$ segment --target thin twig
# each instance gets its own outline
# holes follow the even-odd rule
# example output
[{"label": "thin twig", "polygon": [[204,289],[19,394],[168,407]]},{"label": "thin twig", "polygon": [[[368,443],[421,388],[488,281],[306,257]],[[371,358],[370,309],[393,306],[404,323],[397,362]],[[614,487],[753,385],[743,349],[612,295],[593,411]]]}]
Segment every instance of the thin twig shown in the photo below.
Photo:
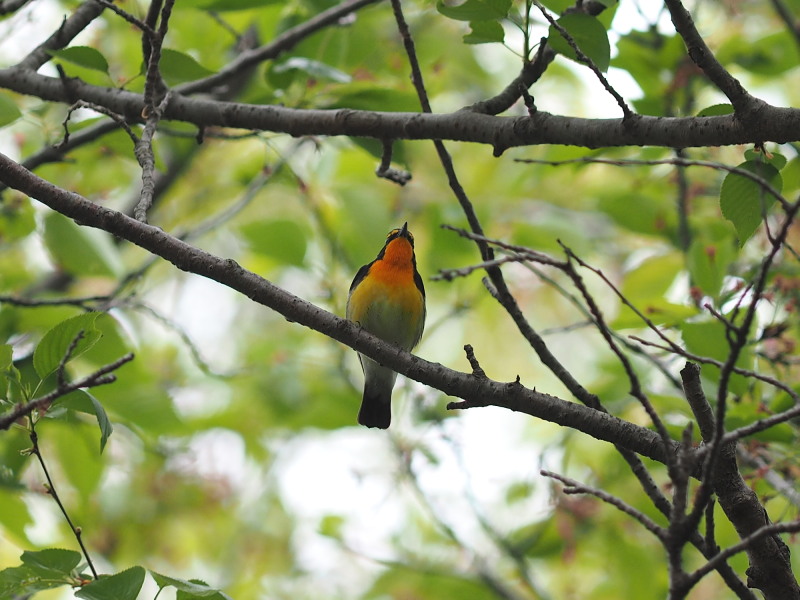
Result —
[{"label": "thin twig", "polygon": [[741,539],[738,543],[722,550],[705,564],[689,575],[693,582],[697,582],[704,576],[716,568],[717,565],[738,553],[745,551],[755,542],[767,536],[773,536],[782,533],[795,533],[800,532],[800,519],[786,523],[772,523],[765,525],[746,537]]},{"label": "thin twig", "polygon": [[383,150],[381,163],[376,170],[376,175],[381,178],[391,181],[401,186],[405,185],[411,180],[412,176],[410,172],[391,167],[393,151],[393,141],[389,140],[383,140]]},{"label": "thin twig", "polygon": [[155,36],[155,31],[146,23],[118,6],[109,0],[95,0],[93,1],[112,11],[129,23],[151,36]]},{"label": "thin twig", "polygon": [[533,4],[537,7],[545,18],[556,31],[561,35],[575,53],[578,61],[586,65],[595,75],[606,90],[614,99],[622,111],[624,120],[628,120],[636,116],[619,93],[614,89],[593,60],[584,53],[567,30],[562,26],[538,0],[533,0]]},{"label": "thin twig", "polygon": [[97,579],[98,575],[90,555],[82,539],[82,529],[74,525],[68,513],[57,492],[47,468],[38,443],[38,436],[35,430],[34,420],[30,419],[30,437],[32,444],[32,449],[29,451],[36,456],[47,480],[47,493],[54,499],[76,539],[81,549],[94,578]]},{"label": "thin twig", "polygon": [[[570,277],[577,289],[581,292],[588,307],[595,319],[600,333],[612,351],[616,355],[622,366],[631,385],[630,394],[637,399],[647,413],[660,436],[666,449],[671,447],[672,440],[662,420],[642,388],[640,380],[627,356],[616,343],[602,313],[583,282],[582,278],[574,268],[571,261],[573,260],[583,267],[600,276],[603,281],[609,282],[600,269],[593,267],[581,259],[570,249],[562,244],[568,259],[564,269],[565,274]],[[672,468],[674,465],[668,463],[668,467]]]},{"label": "thin twig", "polygon": [[18,307],[25,308],[34,308],[50,306],[75,306],[87,310],[95,310],[89,305],[93,303],[104,303],[109,301],[113,297],[109,295],[90,296],[74,298],[34,299],[18,297],[16,296],[0,295],[0,304],[7,304]]},{"label": "thin twig", "polygon": [[755,172],[717,162],[693,159],[686,159],[681,157],[664,159],[612,159],[597,157],[581,157],[581,158],[561,160],[531,159],[514,159],[516,163],[539,164],[554,166],[558,166],[570,164],[605,164],[622,167],[639,166],[671,165],[683,167],[699,166],[729,172],[749,179],[757,184],[780,204],[784,210],[789,210],[791,206],[790,202],[769,182]]},{"label": "thin twig", "polygon": [[94,387],[111,383],[115,381],[114,371],[134,358],[134,354],[130,353],[106,365],[89,375],[75,382],[68,383],[62,387],[56,389],[43,396],[25,403],[18,404],[13,408],[0,416],[0,430],[8,430],[12,424],[22,417],[29,415],[34,411],[50,405],[56,399],[78,389]]},{"label": "thin twig", "polygon": [[70,106],[62,125],[65,133],[61,143],[56,146],[56,150],[67,146],[70,140],[71,135],[69,131],[68,124],[71,118],[73,112],[79,109],[88,109],[103,115],[107,116],[126,132],[133,142],[135,147],[139,142],[139,138],[133,131],[123,116],[113,112],[103,106],[93,103],[80,100]]},{"label": "thin twig", "polygon": [[622,512],[632,517],[652,533],[660,540],[664,540],[666,535],[664,528],[660,526],[650,519],[647,515],[629,505],[620,499],[602,490],[588,486],[570,478],[547,470],[541,470],[539,474],[557,480],[568,486],[563,489],[564,494],[585,494],[594,496],[615,507]]}]

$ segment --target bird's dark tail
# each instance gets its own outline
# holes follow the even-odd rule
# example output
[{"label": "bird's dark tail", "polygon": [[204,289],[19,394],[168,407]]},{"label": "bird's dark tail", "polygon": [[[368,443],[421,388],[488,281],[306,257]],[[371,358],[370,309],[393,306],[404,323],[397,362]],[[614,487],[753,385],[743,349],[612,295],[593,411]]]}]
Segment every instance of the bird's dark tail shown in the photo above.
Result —
[{"label": "bird's dark tail", "polygon": [[364,426],[373,428],[388,429],[391,421],[391,388],[389,388],[388,393],[365,388],[364,394],[358,416],[358,423]]}]

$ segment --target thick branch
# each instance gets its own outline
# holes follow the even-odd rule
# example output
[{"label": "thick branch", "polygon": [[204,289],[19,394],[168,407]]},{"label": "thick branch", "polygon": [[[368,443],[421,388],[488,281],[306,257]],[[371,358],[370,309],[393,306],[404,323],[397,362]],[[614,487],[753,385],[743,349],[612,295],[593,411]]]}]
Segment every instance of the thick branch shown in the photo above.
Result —
[{"label": "thick branch", "polygon": [[[193,123],[198,126],[220,126],[287,133],[296,136],[310,135],[349,136],[383,139],[436,139],[473,142],[492,145],[497,155],[510,147],[543,144],[565,144],[591,148],[628,145],[677,147],[729,145],[771,141],[781,143],[800,140],[800,109],[764,106],[755,118],[745,122],[733,115],[709,117],[664,118],[643,116],[634,122],[624,123],[622,119],[589,119],[557,116],[541,111],[530,117],[500,117],[463,111],[447,114],[398,113],[348,110],[308,110],[225,102],[174,95],[165,108],[163,118]],[[61,80],[11,66],[0,71],[0,87],[46,100],[71,104],[76,95],[85,101],[101,105],[133,122],[140,122],[144,101],[142,95],[122,90],[90,85],[77,79],[69,80],[68,90]]]},{"label": "thick branch", "polygon": [[198,274],[223,284],[274,310],[288,319],[318,331],[346,345],[415,380],[467,401],[470,406],[498,406],[521,412],[584,432],[596,438],[618,444],[657,461],[666,462],[665,450],[656,433],[647,429],[593,409],[524,387],[518,382],[502,383],[455,371],[419,358],[388,344],[357,326],[295,296],[257,275],[244,269],[234,261],[221,258],[198,249],[166,233],[160,229],[140,222],[116,211],[94,204],[78,195],[59,188],[29,172],[0,153],[0,180],[9,186],[22,192],[82,224],[101,229],[127,240],[169,261],[182,270]]}]

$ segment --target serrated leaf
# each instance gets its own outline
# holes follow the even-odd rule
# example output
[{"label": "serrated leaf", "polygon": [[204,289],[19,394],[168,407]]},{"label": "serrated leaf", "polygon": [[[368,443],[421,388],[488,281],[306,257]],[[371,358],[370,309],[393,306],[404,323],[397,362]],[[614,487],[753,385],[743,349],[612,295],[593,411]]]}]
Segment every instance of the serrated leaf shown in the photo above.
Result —
[{"label": "serrated leaf", "polygon": [[70,355],[70,360],[75,358],[93,346],[101,338],[101,332],[95,328],[95,321],[101,313],[93,312],[75,316],[60,323],[47,332],[34,351],[33,364],[38,375],[43,379],[56,370],[76,336],[82,331],[83,336]]},{"label": "serrated leaf", "polygon": [[[757,182],[745,176],[730,172],[723,181],[720,192],[720,206],[723,216],[734,225],[741,247],[752,236],[762,221],[762,217],[774,202],[775,198],[764,190],[763,186]],[[759,176],[780,192],[782,187],[781,177],[777,170],[772,165],[759,162],[749,161],[738,165],[738,168],[749,171]]]},{"label": "serrated leaf", "polygon": [[82,67],[98,71],[107,74],[109,67],[107,60],[99,51],[94,48],[85,46],[75,46],[57,50],[49,50],[47,51],[51,56]]},{"label": "serrated leaf", "polygon": [[172,49],[164,48],[159,63],[159,69],[166,82],[170,85],[176,85],[185,82],[204,78],[214,73],[200,64],[193,58],[187,54]]},{"label": "serrated leaf", "polygon": [[156,583],[160,589],[170,586],[176,588],[180,594],[182,593],[187,595],[179,597],[194,598],[209,598],[218,595],[222,598],[230,599],[229,597],[218,589],[212,587],[198,580],[185,580],[164,575],[151,570],[150,572]]},{"label": "serrated leaf", "polygon": [[38,551],[24,551],[21,557],[22,563],[42,576],[46,576],[55,574],[68,575],[79,565],[82,557],[80,553],[72,550],[51,548]]},{"label": "serrated leaf", "polygon": [[306,74],[316,79],[321,79],[333,81],[340,83],[349,83],[352,79],[348,74],[322,62],[312,59],[304,57],[294,57],[274,66],[272,70],[273,73],[281,74],[293,71],[298,71]]},{"label": "serrated leaf", "polygon": [[276,259],[280,262],[298,266],[303,265],[307,244],[305,231],[295,222],[287,220],[277,220],[275,221],[255,221],[244,225],[241,230],[248,241],[252,250],[260,254]]},{"label": "serrated leaf", "polygon": [[455,5],[449,5],[440,0],[436,4],[437,10],[443,15],[451,19],[470,22],[479,21],[495,21],[506,17],[511,7],[511,0],[467,0],[461,4]]},{"label": "serrated leaf", "polygon": [[0,127],[3,127],[13,122],[22,116],[22,114],[17,105],[8,97],[6,95],[0,94]]},{"label": "serrated leaf", "polygon": [[501,24],[497,21],[472,21],[470,24],[471,32],[463,37],[463,41],[468,44],[478,44],[503,42],[505,33]]},{"label": "serrated leaf", "polygon": [[760,149],[752,148],[745,151],[744,156],[747,161],[751,162],[769,164],[773,166],[776,170],[781,171],[786,166],[787,162],[786,157],[779,153],[766,153]]},{"label": "serrated leaf", "polygon": [[[603,72],[607,71],[610,63],[610,46],[606,29],[597,18],[582,13],[566,14],[556,22],[567,32],[580,50]],[[572,60],[578,61],[576,53],[567,41],[555,27],[551,26],[548,35],[548,42],[555,51]]]},{"label": "serrated leaf", "polygon": [[[195,600],[199,599],[214,600],[233,600],[230,596],[221,591],[209,588],[210,594],[196,594],[186,591],[178,590],[176,594],[176,600]],[[206,582],[198,579],[192,579],[188,582],[203,586],[207,586]]]},{"label": "serrated leaf", "polygon": [[114,246],[108,233],[87,227],[78,226],[75,222],[56,212],[49,212],[44,219],[44,241],[54,261],[71,274],[80,275],[95,275],[115,277],[121,275],[123,268],[118,249]]},{"label": "serrated leaf", "polygon": [[24,566],[18,566],[5,569],[0,572],[0,598],[7,599],[29,596],[41,591],[57,588],[68,584],[68,580],[61,580],[49,578],[45,579],[37,575],[36,571]]},{"label": "serrated leaf", "polygon": [[143,583],[145,575],[145,569],[139,566],[135,566],[116,574],[102,577],[76,591],[74,596],[88,600],[136,600]]}]

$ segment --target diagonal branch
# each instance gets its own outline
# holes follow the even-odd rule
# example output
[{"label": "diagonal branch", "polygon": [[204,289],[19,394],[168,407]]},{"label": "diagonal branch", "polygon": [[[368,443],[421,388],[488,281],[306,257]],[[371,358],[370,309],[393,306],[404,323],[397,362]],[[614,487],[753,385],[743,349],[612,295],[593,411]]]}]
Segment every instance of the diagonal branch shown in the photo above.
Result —
[{"label": "diagonal branch", "polygon": [[697,30],[690,14],[679,0],[665,0],[665,4],[669,11],[676,30],[685,42],[689,56],[706,75],[712,83],[720,89],[728,98],[739,116],[745,120],[749,120],[755,112],[766,106],[764,102],[750,95],[736,78],[731,75],[722,65],[713,54]]},{"label": "diagonal branch", "polygon": [[27,171],[0,153],[0,180],[83,225],[102,229],[164,258],[179,268],[214,280],[277,312],[292,321],[313,329],[358,351],[408,377],[464,400],[458,407],[493,405],[524,413],[584,432],[596,438],[614,443],[663,463],[667,461],[667,453],[655,432],[593,409],[524,387],[518,382],[503,383],[487,379],[476,379],[472,374],[462,373],[412,355],[372,335],[355,324],[330,313],[276,286],[267,280],[241,267],[234,261],[221,258],[194,247],[155,227],[142,223],[119,212],[93,203],[78,195],[59,188]]},{"label": "diagonal branch", "polygon": [[77,381],[69,383],[61,381],[56,389],[45,395],[23,404],[19,404],[0,416],[0,430],[8,430],[13,423],[22,417],[29,415],[34,411],[50,405],[54,400],[78,389],[108,384],[115,381],[114,371],[124,364],[133,360],[133,354],[127,354]]}]

